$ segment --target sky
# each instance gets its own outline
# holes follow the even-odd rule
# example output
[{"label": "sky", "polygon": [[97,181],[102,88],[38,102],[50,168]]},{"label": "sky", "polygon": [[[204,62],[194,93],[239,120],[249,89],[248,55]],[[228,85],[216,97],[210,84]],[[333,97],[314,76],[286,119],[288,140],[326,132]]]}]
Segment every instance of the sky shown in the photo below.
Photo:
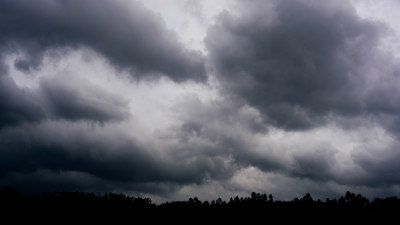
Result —
[{"label": "sky", "polygon": [[251,192],[273,194],[275,199],[288,200],[310,193],[315,198],[336,198],[349,190],[371,198],[400,195],[400,17],[400,3],[395,0],[372,1],[368,0],[254,0],[250,1],[228,0],[213,1],[177,0],[35,0],[0,0],[0,186],[12,185],[27,195],[56,190],[94,192],[120,192],[132,195],[151,197],[155,202],[182,200],[197,196],[200,200],[227,199],[232,196],[249,196]]}]

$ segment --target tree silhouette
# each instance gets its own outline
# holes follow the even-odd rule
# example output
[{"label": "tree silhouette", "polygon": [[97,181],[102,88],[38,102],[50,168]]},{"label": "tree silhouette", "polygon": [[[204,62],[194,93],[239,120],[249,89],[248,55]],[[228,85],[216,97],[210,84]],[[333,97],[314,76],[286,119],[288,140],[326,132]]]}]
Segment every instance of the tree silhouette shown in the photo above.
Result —
[{"label": "tree silhouette", "polygon": [[279,220],[291,219],[304,220],[310,222],[310,218],[318,219],[345,219],[350,218],[354,219],[387,218],[400,215],[400,200],[396,197],[382,198],[375,198],[371,203],[365,196],[348,192],[338,199],[314,200],[309,192],[300,198],[296,198],[291,201],[276,201],[271,194],[251,193],[249,197],[242,197],[236,196],[225,202],[221,197],[215,200],[202,202],[196,197],[192,197],[185,201],[168,202],[157,205],[153,203],[150,198],[134,197],[121,193],[111,193],[99,194],[79,192],[49,192],[32,196],[24,196],[16,188],[6,187],[0,190],[0,203],[2,215],[12,215],[12,213],[24,215],[32,215],[39,217],[52,215],[58,218],[81,217],[102,219],[106,217],[117,218],[126,218],[135,220],[139,218],[154,219],[172,219],[196,218],[196,221],[209,222],[209,218],[219,218],[222,223],[227,221],[251,223],[267,217],[270,222],[274,219]]}]

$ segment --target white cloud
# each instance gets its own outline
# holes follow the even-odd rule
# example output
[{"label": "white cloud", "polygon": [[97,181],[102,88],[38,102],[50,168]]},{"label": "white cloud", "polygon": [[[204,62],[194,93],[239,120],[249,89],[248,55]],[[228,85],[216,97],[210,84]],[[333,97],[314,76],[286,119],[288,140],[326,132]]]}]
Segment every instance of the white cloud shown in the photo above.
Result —
[{"label": "white cloud", "polygon": [[201,51],[206,54],[206,49],[203,40],[206,35],[208,27],[215,22],[215,16],[225,10],[233,11],[235,6],[235,1],[229,0],[219,0],[217,1],[211,0],[193,1],[187,0],[140,0],[147,8],[159,14],[166,23],[167,27],[175,32],[178,36],[180,40],[187,48]]}]

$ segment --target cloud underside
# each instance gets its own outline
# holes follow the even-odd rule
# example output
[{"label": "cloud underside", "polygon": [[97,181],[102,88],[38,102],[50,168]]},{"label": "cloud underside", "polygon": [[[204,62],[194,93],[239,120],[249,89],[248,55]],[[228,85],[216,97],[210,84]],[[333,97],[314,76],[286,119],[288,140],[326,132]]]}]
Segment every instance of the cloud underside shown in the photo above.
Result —
[{"label": "cloud underside", "polygon": [[199,193],[206,198],[223,193],[273,192],[284,198],[289,196],[282,192],[299,193],[313,191],[323,197],[348,189],[354,189],[374,194],[399,193],[398,161],[400,157],[398,137],[400,118],[399,65],[394,57],[379,47],[389,30],[377,22],[361,19],[347,1],[330,1],[326,4],[313,1],[255,1],[239,3],[243,10],[238,15],[223,11],[209,29],[205,40],[207,55],[187,49],[179,42],[176,34],[166,28],[160,17],[137,2],[113,1],[44,1],[5,0],[0,3],[0,149],[0,185],[16,185],[27,192],[58,190],[108,191],[113,190],[176,197]]},{"label": "cloud underside", "polygon": [[91,0],[82,2],[74,0],[64,1],[57,0],[51,2],[44,0],[33,2],[22,0],[12,1],[6,0],[1,3],[2,24],[0,28],[1,32],[0,39],[3,44],[4,51],[22,51],[25,55],[15,61],[15,66],[20,69],[27,70],[38,68],[42,62],[43,54],[49,49],[62,47],[77,48],[84,46],[89,47],[99,52],[118,68],[130,70],[134,77],[143,78],[147,76],[156,77],[162,74],[178,82],[190,79],[201,81],[205,79],[203,59],[200,53],[187,50],[181,46],[173,32],[166,29],[161,18],[145,8],[138,2],[131,3],[120,0],[112,2]]}]

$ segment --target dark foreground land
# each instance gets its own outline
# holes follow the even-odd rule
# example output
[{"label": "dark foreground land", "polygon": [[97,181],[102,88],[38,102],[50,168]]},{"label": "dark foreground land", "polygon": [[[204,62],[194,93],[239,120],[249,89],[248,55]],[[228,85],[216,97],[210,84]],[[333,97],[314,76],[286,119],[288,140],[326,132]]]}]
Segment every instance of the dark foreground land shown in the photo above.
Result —
[{"label": "dark foreground land", "polygon": [[226,202],[219,199],[210,202],[206,201],[202,202],[196,198],[191,198],[186,201],[169,202],[157,205],[152,203],[151,199],[147,198],[133,197],[122,194],[108,193],[101,195],[91,193],[73,192],[54,192],[31,196],[24,196],[17,190],[9,186],[0,191],[0,218],[11,219],[15,222],[22,221],[50,221],[56,223],[64,222],[95,221],[127,221],[131,224],[158,222],[211,223],[252,223],[257,221],[266,224],[278,221],[297,221],[313,223],[323,223],[356,221],[370,222],[374,220],[385,220],[398,221],[400,217],[400,199],[393,197],[381,199],[377,198],[371,201],[362,196],[348,192],[342,197],[338,199],[315,200],[308,194],[301,198],[290,201],[275,201],[271,195],[252,193],[250,197],[243,198],[235,197]]}]

